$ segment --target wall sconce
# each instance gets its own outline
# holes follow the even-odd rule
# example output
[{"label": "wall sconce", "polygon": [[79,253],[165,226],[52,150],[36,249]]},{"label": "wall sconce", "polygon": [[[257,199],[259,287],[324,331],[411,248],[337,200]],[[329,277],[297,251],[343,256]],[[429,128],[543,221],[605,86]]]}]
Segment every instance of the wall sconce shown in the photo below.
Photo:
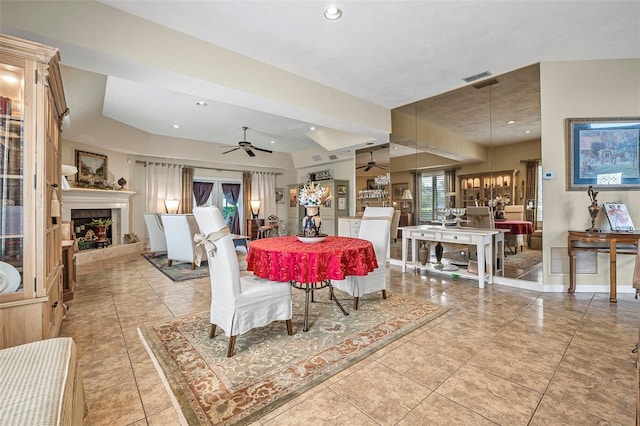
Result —
[{"label": "wall sconce", "polygon": [[253,219],[257,219],[260,210],[261,202],[258,200],[251,200],[250,203]]},{"label": "wall sconce", "polygon": [[401,198],[403,201],[403,209],[407,209],[409,204],[408,201],[413,200],[412,194],[410,190],[409,189],[405,189],[401,197]]},{"label": "wall sconce", "polygon": [[166,212],[169,214],[177,214],[179,208],[180,200],[172,199],[168,199],[164,201]]}]

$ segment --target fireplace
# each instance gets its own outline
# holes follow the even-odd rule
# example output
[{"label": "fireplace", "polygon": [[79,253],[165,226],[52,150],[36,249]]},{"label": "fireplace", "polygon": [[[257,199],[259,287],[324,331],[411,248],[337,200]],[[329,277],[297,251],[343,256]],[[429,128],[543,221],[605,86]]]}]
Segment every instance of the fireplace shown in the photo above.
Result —
[{"label": "fireplace", "polygon": [[[86,223],[94,219],[110,217],[113,223],[108,230],[110,233],[109,237],[112,245],[119,245],[124,243],[124,235],[129,233],[130,198],[136,192],[128,191],[115,191],[73,188],[70,190],[62,192],[63,211],[62,216],[63,221],[68,222],[74,219],[74,228],[71,232],[80,231],[76,236],[84,236],[86,229]],[[84,225],[85,229],[76,229]]]}]

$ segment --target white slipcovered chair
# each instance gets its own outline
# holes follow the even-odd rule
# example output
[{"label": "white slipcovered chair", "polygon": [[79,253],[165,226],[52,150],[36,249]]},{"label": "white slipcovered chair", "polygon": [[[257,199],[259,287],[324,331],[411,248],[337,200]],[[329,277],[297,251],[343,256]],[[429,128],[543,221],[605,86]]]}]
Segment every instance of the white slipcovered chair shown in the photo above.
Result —
[{"label": "white slipcovered chair", "polygon": [[193,238],[194,234],[199,233],[199,229],[193,214],[161,214],[162,222],[164,227],[166,240],[167,250],[168,266],[172,266],[173,262],[186,262],[191,263],[191,268],[195,270],[195,243]]},{"label": "white slipcovered chair", "polygon": [[216,326],[220,326],[230,338],[227,355],[230,358],[233,354],[236,337],[254,328],[265,326],[274,321],[285,320],[288,334],[293,335],[291,320],[292,314],[291,288],[290,283],[271,281],[254,276],[240,276],[239,267],[232,237],[219,209],[214,207],[194,207],[193,212],[201,232],[200,239],[205,240],[202,244],[206,250],[210,274],[211,290],[210,327],[210,339],[215,336]]},{"label": "white slipcovered chair", "polygon": [[157,253],[163,252],[167,251],[166,239],[164,229],[160,215],[155,213],[144,213],[144,219],[149,240],[149,249],[153,256],[155,257]]},{"label": "white slipcovered chair", "polygon": [[[524,205],[506,205],[504,211],[505,220],[524,221]],[[522,252],[524,244],[524,236],[521,234],[511,234],[509,233],[504,236],[506,237],[505,241],[509,247],[515,247],[515,252],[516,254],[519,246]]]},{"label": "white slipcovered chair", "polygon": [[386,257],[390,241],[389,233],[394,212],[393,207],[367,207],[364,212],[358,234],[358,238],[367,240],[371,242],[374,248],[378,264],[378,268],[365,276],[348,276],[343,280],[332,280],[332,286],[346,292],[355,298],[353,306],[354,310],[358,309],[359,298],[363,295],[381,290],[383,299],[386,299],[387,274],[386,261]]}]

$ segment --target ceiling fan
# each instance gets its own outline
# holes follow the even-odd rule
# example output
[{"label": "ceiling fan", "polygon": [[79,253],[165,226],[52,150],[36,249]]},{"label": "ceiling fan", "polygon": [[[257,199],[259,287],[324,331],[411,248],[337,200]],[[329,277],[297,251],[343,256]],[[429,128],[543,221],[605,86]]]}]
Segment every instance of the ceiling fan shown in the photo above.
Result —
[{"label": "ceiling fan", "polygon": [[243,149],[250,157],[255,157],[256,154],[252,151],[255,150],[260,151],[268,153],[272,153],[273,151],[253,146],[246,138],[246,132],[248,129],[248,127],[244,126],[242,128],[244,132],[244,136],[243,141],[238,142],[239,146],[230,150],[224,152],[221,154],[226,154],[239,149]]},{"label": "ceiling fan", "polygon": [[370,152],[371,158],[371,159],[367,164],[367,165],[356,167],[356,169],[364,169],[365,172],[370,170],[371,168],[376,167],[382,170],[388,170],[384,167],[376,165],[376,161],[377,160],[373,159],[373,151]]}]

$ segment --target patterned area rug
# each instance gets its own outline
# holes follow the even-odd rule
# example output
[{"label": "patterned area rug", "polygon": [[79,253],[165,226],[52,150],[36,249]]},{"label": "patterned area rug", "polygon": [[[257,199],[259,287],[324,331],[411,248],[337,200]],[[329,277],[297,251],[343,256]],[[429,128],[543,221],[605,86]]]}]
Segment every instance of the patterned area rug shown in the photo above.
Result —
[{"label": "patterned area rug", "polygon": [[[207,261],[202,262],[200,267],[198,267],[194,270],[191,269],[191,264],[185,262],[175,263],[169,268],[166,252],[165,254],[158,254],[155,258],[149,253],[142,253],[142,256],[163,273],[172,280],[176,282],[205,277],[209,277],[209,271]],[[238,260],[241,272],[242,271],[246,270],[246,253],[237,249]]]},{"label": "patterned area rug", "polygon": [[[189,425],[248,424],[397,339],[445,313],[448,308],[389,292],[386,301],[377,293],[361,297],[359,310],[348,309],[351,315],[345,317],[333,301],[328,300],[328,290],[316,291],[316,302],[311,304],[309,315],[309,332],[303,332],[304,292],[293,290],[293,336],[287,336],[285,323],[281,321],[251,331],[238,337],[234,357],[226,358],[228,339],[218,328],[216,338],[209,339],[209,312],[204,312],[141,327],[140,331],[161,368]],[[350,308],[351,298],[344,293],[335,291],[345,306]]]}]

